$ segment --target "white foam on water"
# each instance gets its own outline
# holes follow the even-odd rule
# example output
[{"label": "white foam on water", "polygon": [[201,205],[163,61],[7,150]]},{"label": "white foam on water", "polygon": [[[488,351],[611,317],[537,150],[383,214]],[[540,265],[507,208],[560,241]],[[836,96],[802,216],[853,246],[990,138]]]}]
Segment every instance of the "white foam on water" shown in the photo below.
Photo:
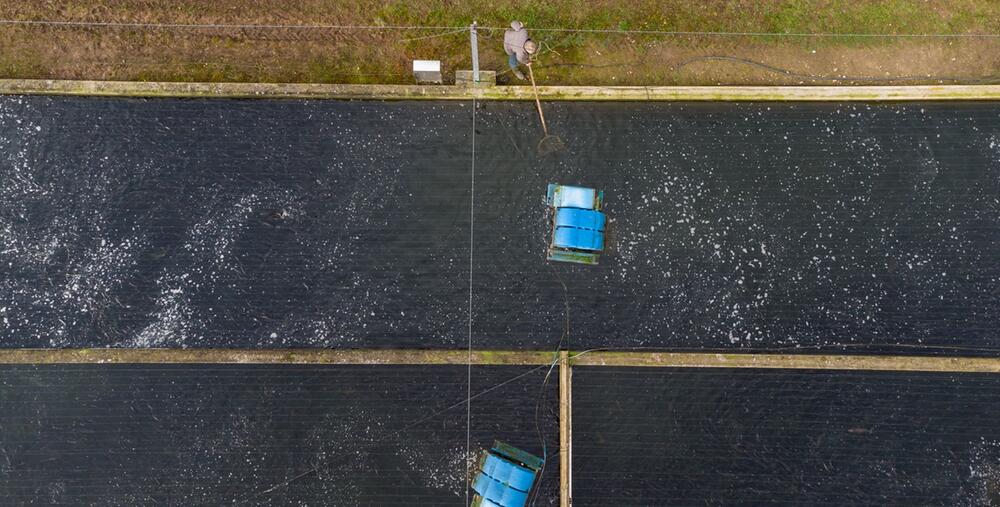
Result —
[{"label": "white foam on water", "polygon": [[964,488],[957,499],[959,505],[977,506],[984,505],[994,505],[996,501],[1000,500],[1000,441],[987,439],[983,436],[980,441],[972,443],[973,449],[971,455],[971,461],[968,466],[970,484],[968,488]]}]

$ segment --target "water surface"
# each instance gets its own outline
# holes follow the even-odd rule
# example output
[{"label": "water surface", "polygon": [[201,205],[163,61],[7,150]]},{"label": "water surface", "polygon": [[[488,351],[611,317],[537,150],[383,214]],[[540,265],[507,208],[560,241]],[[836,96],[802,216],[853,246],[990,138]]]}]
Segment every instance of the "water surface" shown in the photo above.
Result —
[{"label": "water surface", "polygon": [[[880,351],[900,352],[890,344],[997,348],[1000,304],[1000,106],[992,104],[547,103],[549,124],[569,148],[551,157],[536,155],[539,126],[531,103],[482,102],[477,112],[474,185],[471,103],[110,99],[2,97],[0,109],[0,347],[399,347],[464,348],[467,340],[471,249],[474,347],[552,349],[563,330],[567,284],[573,347],[761,348],[877,344]],[[552,181],[604,189],[610,221],[609,250],[598,267],[546,264],[545,186]]]}]

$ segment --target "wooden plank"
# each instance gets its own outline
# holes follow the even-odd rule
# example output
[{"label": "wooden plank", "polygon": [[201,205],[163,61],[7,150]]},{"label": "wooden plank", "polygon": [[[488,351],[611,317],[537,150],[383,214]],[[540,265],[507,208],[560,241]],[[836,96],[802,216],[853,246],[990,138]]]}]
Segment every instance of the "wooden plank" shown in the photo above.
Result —
[{"label": "wooden plank", "polygon": [[559,405],[560,411],[560,507],[568,507],[572,505],[571,489],[572,453],[571,447],[572,443],[571,386],[571,370],[568,351],[563,350],[559,354],[560,401]]}]

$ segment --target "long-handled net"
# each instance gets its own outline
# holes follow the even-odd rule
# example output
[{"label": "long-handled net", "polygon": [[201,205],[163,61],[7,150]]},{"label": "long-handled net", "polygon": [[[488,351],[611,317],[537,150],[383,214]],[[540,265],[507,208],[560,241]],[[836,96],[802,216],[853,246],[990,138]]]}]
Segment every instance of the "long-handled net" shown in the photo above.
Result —
[{"label": "long-handled net", "polygon": [[549,134],[540,102],[538,91],[533,75],[532,66],[528,65],[529,74],[535,98],[536,105],[540,118],[544,135],[540,141],[537,148],[539,156],[545,156],[563,150],[565,145],[559,136],[555,135]]}]

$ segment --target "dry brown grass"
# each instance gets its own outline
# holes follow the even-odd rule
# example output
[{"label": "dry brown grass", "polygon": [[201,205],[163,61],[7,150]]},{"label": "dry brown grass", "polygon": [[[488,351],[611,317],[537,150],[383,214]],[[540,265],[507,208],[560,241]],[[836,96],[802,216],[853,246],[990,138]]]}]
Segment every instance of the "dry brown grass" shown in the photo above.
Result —
[{"label": "dry brown grass", "polygon": [[[1000,2],[989,0],[808,0],[732,1],[648,0],[579,2],[575,0],[513,2],[508,0],[363,2],[356,0],[233,0],[221,3],[198,0],[88,0],[67,2],[9,2],[0,7],[0,18],[164,23],[413,25],[463,26],[475,17],[482,25],[502,26],[515,16],[532,26],[628,29],[792,32],[1000,33]],[[461,34],[411,41],[405,39],[437,33],[405,30],[163,29],[0,26],[0,77],[131,80],[386,83],[410,83],[409,62],[417,58],[441,59],[446,75],[469,66],[467,35]],[[536,73],[547,84],[826,84],[843,81],[788,75],[732,60],[690,60],[704,56],[745,58],[809,76],[890,78],[902,76],[928,76],[925,82],[939,82],[941,77],[958,77],[969,83],[1000,74],[1000,42],[996,39],[910,39],[648,36],[537,32],[534,37],[547,43]],[[484,68],[505,69],[499,31],[481,31],[481,59]]]}]

